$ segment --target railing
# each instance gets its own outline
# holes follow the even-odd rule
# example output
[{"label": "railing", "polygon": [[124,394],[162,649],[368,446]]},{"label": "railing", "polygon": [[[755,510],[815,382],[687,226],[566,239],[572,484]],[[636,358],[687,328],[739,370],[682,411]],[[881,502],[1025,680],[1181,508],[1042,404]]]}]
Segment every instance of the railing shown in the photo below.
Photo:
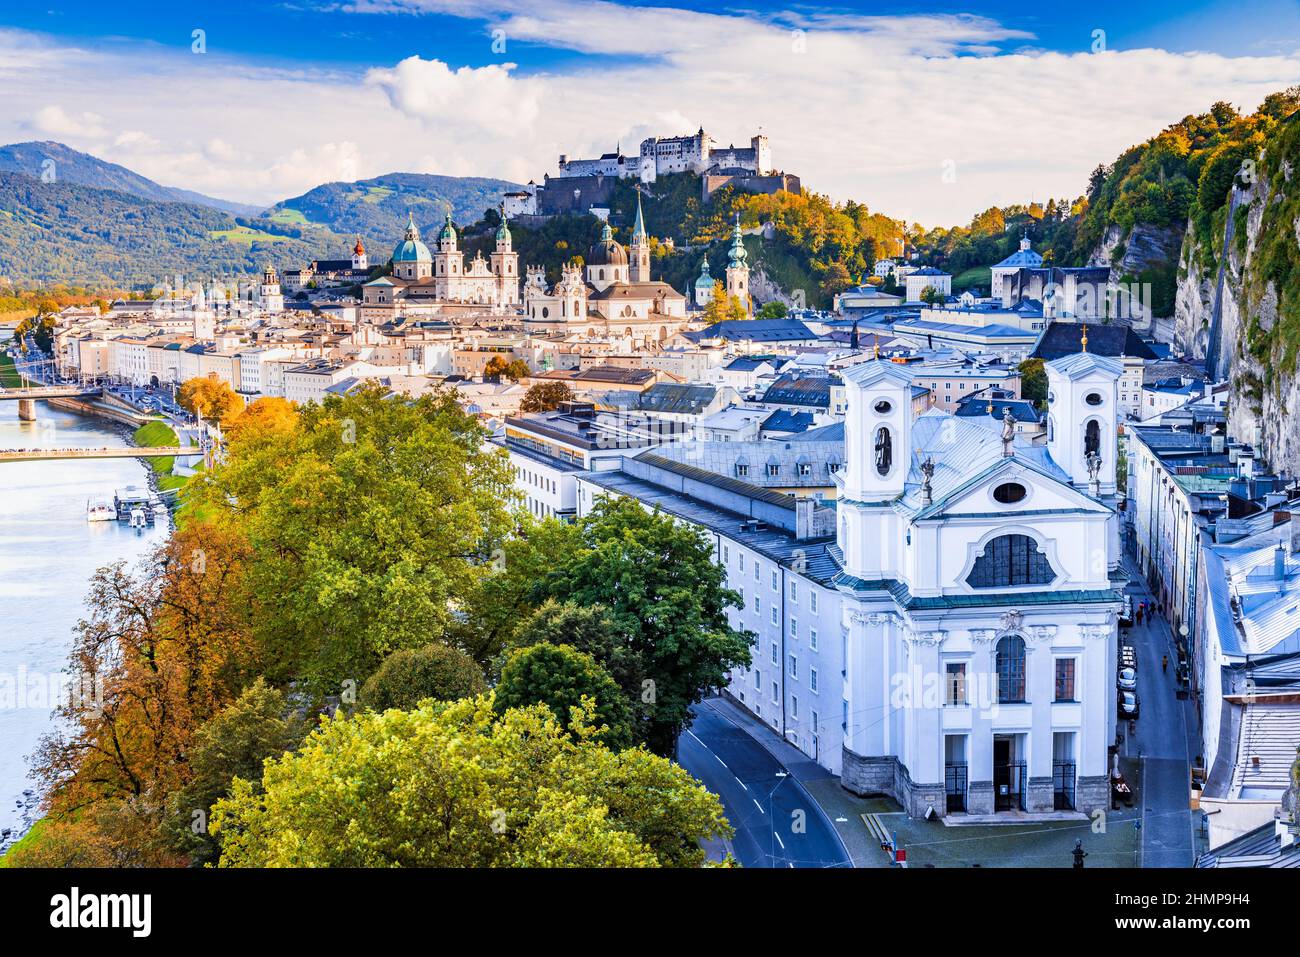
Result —
[{"label": "railing", "polygon": [[968,768],[966,763],[945,764],[945,774],[946,806],[948,812],[964,812],[967,807],[966,803]]},{"label": "railing", "polygon": [[1054,810],[1074,810],[1076,806],[1076,762],[1053,762],[1053,776]]}]

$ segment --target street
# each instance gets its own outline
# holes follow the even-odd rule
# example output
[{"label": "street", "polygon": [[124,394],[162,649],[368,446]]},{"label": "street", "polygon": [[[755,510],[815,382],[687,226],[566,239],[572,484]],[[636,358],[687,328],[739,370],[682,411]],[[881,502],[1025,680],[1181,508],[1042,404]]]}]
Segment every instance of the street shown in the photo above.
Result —
[{"label": "street", "polygon": [[[1177,658],[1169,623],[1157,612],[1127,630],[1138,659],[1138,689],[1141,711],[1134,734],[1128,735],[1129,722],[1119,723],[1125,739],[1121,754],[1130,760],[1137,780],[1131,780],[1141,797],[1141,866],[1145,868],[1188,867],[1194,862],[1193,837],[1194,823],[1190,803],[1189,721],[1194,721],[1194,712],[1187,701],[1177,699],[1175,674]],[[1132,560],[1126,560],[1134,606],[1146,599],[1149,613],[1155,601]],[[1162,671],[1161,665],[1163,655],[1169,655],[1168,671]]]},{"label": "street", "polygon": [[[726,817],[737,832],[726,847],[744,867],[851,867],[849,856],[828,820],[793,775],[762,745],[738,725],[706,708],[693,708],[694,721],[679,741],[678,762],[723,801]],[[710,856],[717,860],[724,848],[710,848]]]}]

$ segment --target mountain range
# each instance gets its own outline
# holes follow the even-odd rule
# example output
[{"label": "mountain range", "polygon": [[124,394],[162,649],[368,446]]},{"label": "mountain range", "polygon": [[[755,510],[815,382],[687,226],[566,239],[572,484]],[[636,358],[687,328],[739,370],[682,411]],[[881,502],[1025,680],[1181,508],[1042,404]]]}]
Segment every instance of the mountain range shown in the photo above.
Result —
[{"label": "mountain range", "polygon": [[127,168],[55,142],[26,142],[0,147],[0,282],[148,287],[169,277],[251,273],[270,263],[282,269],[316,259],[346,257],[357,234],[373,249],[386,249],[400,239],[409,211],[423,230],[436,229],[449,210],[458,222],[474,222],[516,185],[503,180],[396,173],[354,183],[328,183],[266,209],[162,185]]}]

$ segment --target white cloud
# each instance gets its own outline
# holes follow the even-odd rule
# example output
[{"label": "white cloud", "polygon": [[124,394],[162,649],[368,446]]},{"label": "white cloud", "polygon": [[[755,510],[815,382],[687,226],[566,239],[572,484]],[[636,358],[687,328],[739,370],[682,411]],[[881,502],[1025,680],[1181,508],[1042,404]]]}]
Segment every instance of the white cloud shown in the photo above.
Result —
[{"label": "white cloud", "polygon": [[516,128],[529,129],[539,114],[542,85],[537,81],[513,79],[512,73],[517,67],[512,63],[475,68],[468,66],[453,70],[447,63],[437,59],[425,60],[415,55],[401,61],[391,69],[373,69],[366,75],[366,83],[382,89],[395,109],[410,116],[417,117],[434,127],[468,128],[493,133],[504,127],[503,118]]},{"label": "white cloud", "polygon": [[102,117],[92,112],[70,113],[58,105],[50,105],[37,110],[28,123],[29,128],[38,134],[60,137],[76,137],[99,138],[105,134]]},{"label": "white cloud", "polygon": [[[324,69],[273,70],[234,60],[152,51],[149,57],[81,51],[0,31],[0,139],[22,136],[34,103],[47,133],[166,183],[232,199],[269,204],[319,184],[401,171],[497,176],[523,182],[554,171],[557,154],[590,155],[621,146],[633,153],[644,135],[685,133],[703,125],[720,140],[744,142],[760,127],[770,136],[777,165],[801,175],[807,187],[928,225],[960,223],[988,205],[1079,195],[1090,170],[1183,116],[1225,98],[1247,109],[1300,76],[1300,54],[1240,57],[1155,50],[1066,54],[1028,49],[1028,34],[982,17],[928,15],[863,17],[808,11],[769,17],[551,0],[355,0],[353,11],[471,17],[483,20],[485,51],[495,28],[506,32],[498,63],[460,67],[439,56],[413,57],[356,74]],[[551,69],[526,71],[512,63],[512,48],[526,42],[593,54]],[[947,184],[941,173],[950,161],[957,177]]]}]

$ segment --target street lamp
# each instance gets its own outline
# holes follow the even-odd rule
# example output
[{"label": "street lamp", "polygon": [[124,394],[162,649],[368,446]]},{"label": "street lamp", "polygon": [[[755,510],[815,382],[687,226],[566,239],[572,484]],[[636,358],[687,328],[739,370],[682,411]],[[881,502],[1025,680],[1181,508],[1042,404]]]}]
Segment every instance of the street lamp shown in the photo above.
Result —
[{"label": "street lamp", "polygon": [[775,859],[775,852],[776,830],[774,811],[774,796],[775,792],[784,782],[788,775],[786,771],[778,771],[775,776],[779,779],[769,792],[768,797],[769,813],[770,835],[770,847],[769,860],[774,863]]}]

